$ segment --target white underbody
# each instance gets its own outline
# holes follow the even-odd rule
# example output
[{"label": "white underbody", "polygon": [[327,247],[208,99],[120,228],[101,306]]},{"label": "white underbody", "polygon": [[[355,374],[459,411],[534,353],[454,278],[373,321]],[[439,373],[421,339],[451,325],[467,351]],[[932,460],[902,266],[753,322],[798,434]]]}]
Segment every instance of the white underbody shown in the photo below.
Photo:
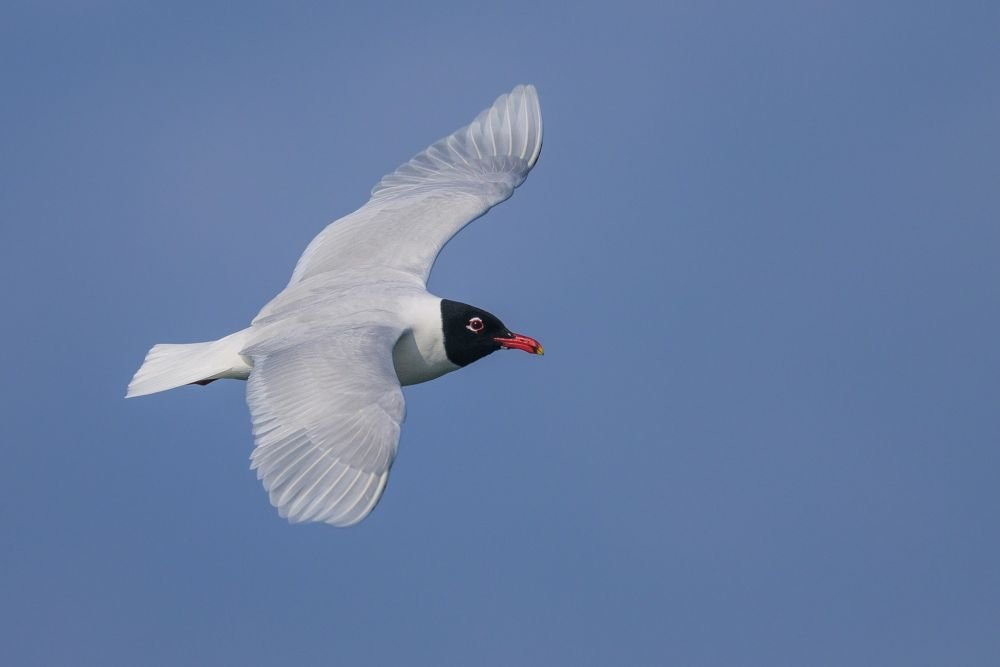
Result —
[{"label": "white underbody", "polygon": [[[221,379],[247,380],[253,368],[252,357],[240,353],[254,340],[256,332],[253,326],[213,342],[181,345],[158,345],[151,350],[141,373],[137,375],[129,389],[128,396],[138,396],[185,384],[200,383]],[[426,382],[458,369],[446,356],[440,310],[441,299],[424,293],[421,298],[414,299],[406,310],[400,314],[407,325],[392,350],[393,365],[400,385],[405,386]]]},{"label": "white underbody", "polygon": [[[414,385],[434,379],[461,368],[449,360],[443,352],[443,338],[440,330],[426,329],[406,331],[393,348],[393,364],[401,386]],[[204,379],[208,380],[229,379],[247,380],[252,369],[252,361],[245,356],[237,355],[229,369]]]}]

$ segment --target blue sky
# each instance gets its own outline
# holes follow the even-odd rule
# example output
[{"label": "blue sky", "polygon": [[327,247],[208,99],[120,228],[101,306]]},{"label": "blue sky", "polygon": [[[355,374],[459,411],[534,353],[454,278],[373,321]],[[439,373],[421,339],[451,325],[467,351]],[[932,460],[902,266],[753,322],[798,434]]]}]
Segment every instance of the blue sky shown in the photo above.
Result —
[{"label": "blue sky", "polygon": [[[1000,9],[988,2],[585,3],[572,6],[515,1],[496,4],[262,3],[11,3],[0,20],[0,277],[3,452],[6,500],[0,507],[0,640],[7,665],[246,664],[995,665],[1000,658],[1000,492],[995,475],[1000,466],[1000,166]],[[360,206],[377,179],[523,81],[538,86],[547,128],[539,165],[513,198],[456,237],[440,258],[429,286],[438,294],[484,307],[545,344],[545,358],[507,353],[408,392],[408,418],[390,486],[375,513],[355,529],[287,525],[270,506],[247,462],[252,443],[242,384],[230,381],[125,402],[124,388],[151,343],[209,340],[243,327],[285,283],[301,250],[326,223]]]}]

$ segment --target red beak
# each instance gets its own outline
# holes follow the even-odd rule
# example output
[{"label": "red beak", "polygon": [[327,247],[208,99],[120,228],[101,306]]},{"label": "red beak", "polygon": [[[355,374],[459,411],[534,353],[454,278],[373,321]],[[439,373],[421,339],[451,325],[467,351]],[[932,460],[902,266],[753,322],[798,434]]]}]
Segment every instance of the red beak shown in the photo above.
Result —
[{"label": "red beak", "polygon": [[494,338],[495,341],[504,348],[517,349],[534,354],[543,355],[544,351],[542,346],[535,339],[518,334],[510,334],[510,337]]}]

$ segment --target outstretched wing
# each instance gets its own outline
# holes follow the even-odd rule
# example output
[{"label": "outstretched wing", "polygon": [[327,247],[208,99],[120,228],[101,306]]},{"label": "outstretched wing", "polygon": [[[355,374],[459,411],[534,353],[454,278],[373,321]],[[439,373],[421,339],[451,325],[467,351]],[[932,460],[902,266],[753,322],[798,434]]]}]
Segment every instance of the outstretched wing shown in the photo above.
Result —
[{"label": "outstretched wing", "polygon": [[443,246],[464,226],[510,196],[535,164],[542,146],[542,119],[537,95],[533,86],[522,85],[497,99],[493,106],[479,114],[471,124],[440,140],[384,178],[373,188],[370,201],[353,213],[332,223],[312,241],[296,265],[290,284],[330,271],[363,267],[381,267],[401,270],[413,274],[425,283],[435,259]]},{"label": "outstretched wing", "polygon": [[250,349],[254,364],[247,386],[247,401],[251,412],[256,446],[251,456],[253,466],[269,493],[272,504],[291,522],[321,521],[337,526],[350,526],[362,520],[372,511],[384,490],[396,451],[405,410],[404,401],[392,362],[392,348],[401,333],[392,327],[362,326],[339,329],[321,341],[306,341],[275,351]]}]

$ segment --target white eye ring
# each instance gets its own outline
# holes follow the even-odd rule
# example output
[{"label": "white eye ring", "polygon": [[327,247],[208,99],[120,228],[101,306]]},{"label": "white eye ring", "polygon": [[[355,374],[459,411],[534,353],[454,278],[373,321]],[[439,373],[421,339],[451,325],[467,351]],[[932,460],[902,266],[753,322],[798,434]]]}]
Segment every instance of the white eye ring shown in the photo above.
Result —
[{"label": "white eye ring", "polygon": [[466,328],[474,333],[480,333],[484,329],[484,325],[482,320],[478,317],[472,317],[469,321]]}]

